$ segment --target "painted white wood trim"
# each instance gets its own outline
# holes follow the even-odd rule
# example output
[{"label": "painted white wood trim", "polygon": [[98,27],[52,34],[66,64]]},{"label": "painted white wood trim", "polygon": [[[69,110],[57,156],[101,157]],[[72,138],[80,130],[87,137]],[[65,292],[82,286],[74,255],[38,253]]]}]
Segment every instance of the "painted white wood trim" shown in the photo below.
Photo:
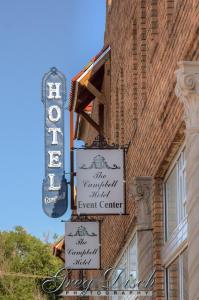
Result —
[{"label": "painted white wood trim", "polygon": [[167,267],[181,254],[188,245],[187,238],[187,218],[184,218],[184,219],[177,227],[172,234],[170,238],[165,244],[163,248],[161,256],[162,256],[162,262],[165,267]]}]

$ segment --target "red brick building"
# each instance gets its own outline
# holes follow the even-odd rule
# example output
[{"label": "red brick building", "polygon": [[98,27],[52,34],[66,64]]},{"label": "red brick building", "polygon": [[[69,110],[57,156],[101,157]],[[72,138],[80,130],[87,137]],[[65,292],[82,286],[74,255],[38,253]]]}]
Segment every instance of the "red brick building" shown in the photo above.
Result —
[{"label": "red brick building", "polygon": [[[145,279],[148,274],[154,271],[153,299],[160,300],[166,299],[193,300],[199,299],[199,188],[198,180],[199,170],[199,62],[197,62],[199,55],[199,0],[172,0],[107,0],[106,25],[103,50],[73,79],[70,100],[70,110],[77,113],[75,137],[91,143],[97,134],[103,134],[109,142],[129,146],[126,158],[126,186],[127,216],[103,216],[102,231],[102,269],[112,266],[126,268],[127,276],[131,274],[140,280]],[[86,276],[93,276],[94,272],[87,272]]]}]

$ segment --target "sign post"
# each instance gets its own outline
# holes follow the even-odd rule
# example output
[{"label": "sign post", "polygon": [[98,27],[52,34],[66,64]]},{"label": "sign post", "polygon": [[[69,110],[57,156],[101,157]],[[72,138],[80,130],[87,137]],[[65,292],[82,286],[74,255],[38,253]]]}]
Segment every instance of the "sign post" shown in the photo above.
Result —
[{"label": "sign post", "polygon": [[43,181],[43,192],[42,203],[44,212],[50,217],[57,218],[62,216],[65,212],[67,208],[67,183],[65,178],[64,165],[64,114],[66,95],[66,85],[65,76],[54,67],[50,71],[44,75],[42,83],[42,101],[44,105],[45,117],[44,133],[45,137],[45,177]]}]

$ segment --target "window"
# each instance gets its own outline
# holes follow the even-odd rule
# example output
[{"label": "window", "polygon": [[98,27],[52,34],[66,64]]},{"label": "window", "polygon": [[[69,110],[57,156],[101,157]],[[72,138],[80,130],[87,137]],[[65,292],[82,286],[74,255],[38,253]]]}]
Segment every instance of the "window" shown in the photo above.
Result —
[{"label": "window", "polygon": [[172,165],[172,167],[169,171],[165,179],[164,187],[165,195],[165,239],[168,240],[171,236],[177,226],[183,221],[186,216],[186,177],[185,164],[186,166],[185,157],[185,149],[183,148],[178,154],[176,159]]},{"label": "window", "polygon": [[[110,289],[124,289],[129,287],[125,286],[127,287],[124,286],[127,281],[130,280],[129,283],[133,285],[133,284],[136,280],[138,276],[137,273],[137,251],[136,234],[126,248],[123,254],[118,263],[115,267],[114,272],[113,272],[109,281],[110,283]],[[122,300],[126,297],[118,296],[114,296],[110,297],[112,300]]]},{"label": "window", "polygon": [[164,185],[165,211],[165,238],[166,242],[163,249],[162,255],[165,266],[166,274],[165,272],[166,284],[166,290],[167,300],[188,300],[188,275],[187,250],[181,250],[187,248],[187,242],[186,199],[186,172],[185,149],[183,145],[178,153],[169,170],[165,178]]},{"label": "window", "polygon": [[187,250],[185,250],[176,260],[172,262],[168,268],[166,270],[167,293],[167,299],[170,300],[188,300],[188,284],[187,255]]},{"label": "window", "polygon": [[137,275],[137,251],[136,242],[136,238],[134,238],[131,243],[129,248],[130,257],[129,272],[129,276],[130,276],[135,280],[136,280],[138,276]]}]

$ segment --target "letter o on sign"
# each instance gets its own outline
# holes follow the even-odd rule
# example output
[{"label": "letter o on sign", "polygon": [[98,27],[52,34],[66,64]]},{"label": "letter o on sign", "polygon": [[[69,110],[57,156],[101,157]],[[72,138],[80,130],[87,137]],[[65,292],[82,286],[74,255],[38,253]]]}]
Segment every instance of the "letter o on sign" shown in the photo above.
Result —
[{"label": "letter o on sign", "polygon": [[[48,117],[51,122],[56,122],[60,120],[61,116],[61,110],[59,106],[55,105],[51,106],[50,106],[48,110]],[[55,113],[52,112],[54,111]]]}]

